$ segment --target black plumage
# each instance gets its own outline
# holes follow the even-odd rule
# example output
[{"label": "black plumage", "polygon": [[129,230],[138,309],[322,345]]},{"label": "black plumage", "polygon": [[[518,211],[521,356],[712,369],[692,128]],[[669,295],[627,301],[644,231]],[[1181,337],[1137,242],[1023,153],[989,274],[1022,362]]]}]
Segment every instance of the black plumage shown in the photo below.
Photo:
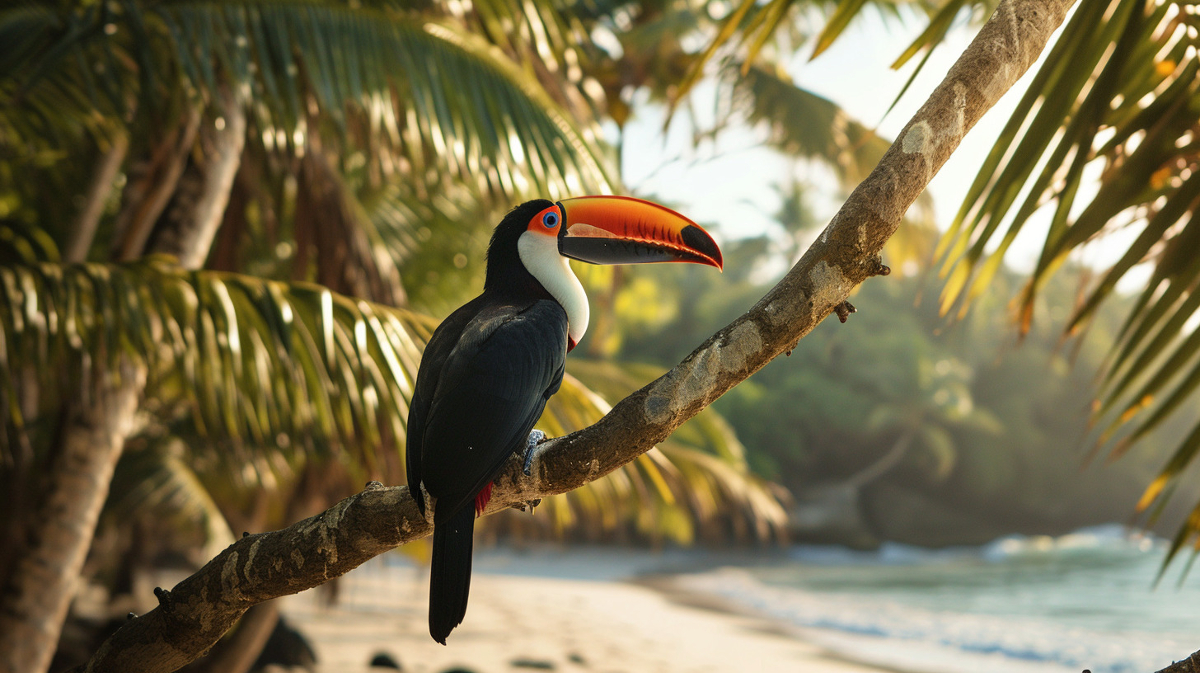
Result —
[{"label": "black plumage", "polygon": [[410,409],[407,442],[407,474],[411,492],[423,514],[427,511],[426,493],[434,499],[434,537],[430,592],[429,628],[433,638],[442,644],[465,615],[470,583],[473,526],[477,508],[485,503],[496,475],[513,454],[524,450],[531,430],[563,379],[566,352],[582,337],[588,322],[587,297],[567,263],[567,257],[598,264],[682,261],[721,267],[721,253],[712,238],[688,218],[656,204],[623,196],[585,196],[554,203],[543,200],[531,201],[512,210],[494,231],[488,250],[484,293],[450,315],[434,333],[423,356]]},{"label": "black plumage", "polygon": [[563,377],[568,335],[567,313],[521,264],[515,243],[532,216],[552,203],[538,200],[514,209],[496,229],[489,249],[485,292],[453,313],[439,326],[424,351],[410,410],[407,445],[407,478],[422,513],[426,506],[419,484],[435,499],[433,559],[431,573],[429,628],[434,639],[444,644],[447,634],[464,619],[469,589],[475,497],[490,484],[511,454],[524,449],[529,434],[549,399],[559,388]]}]

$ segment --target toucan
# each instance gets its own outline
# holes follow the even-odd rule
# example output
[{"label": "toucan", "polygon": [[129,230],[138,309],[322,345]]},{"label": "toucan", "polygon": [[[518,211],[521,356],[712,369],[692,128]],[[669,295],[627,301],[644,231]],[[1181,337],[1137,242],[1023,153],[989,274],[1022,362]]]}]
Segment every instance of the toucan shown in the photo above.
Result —
[{"label": "toucan", "polygon": [[567,352],[576,346],[589,324],[589,305],[584,289],[567,262],[569,258],[600,265],[677,261],[722,267],[722,254],[711,236],[698,225],[673,210],[648,201],[623,196],[585,196],[558,201],[532,200],[511,210],[495,229],[489,243],[483,293],[446,317],[428,341],[419,368],[407,424],[406,471],[410,492],[424,516],[432,498],[434,533],[430,587],[429,628],[432,638],[441,644],[465,616],[470,581],[474,519],[487,505],[495,476],[514,452],[527,451],[526,467],[541,433],[531,433],[549,398],[560,389]]}]

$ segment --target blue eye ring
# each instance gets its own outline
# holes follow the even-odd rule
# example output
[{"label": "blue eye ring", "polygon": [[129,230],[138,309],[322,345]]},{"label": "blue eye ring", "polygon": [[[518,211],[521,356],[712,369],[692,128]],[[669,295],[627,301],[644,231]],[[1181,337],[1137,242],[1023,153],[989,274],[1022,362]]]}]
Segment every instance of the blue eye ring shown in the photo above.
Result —
[{"label": "blue eye ring", "polygon": [[544,227],[553,228],[559,225],[559,214],[552,210],[544,214],[542,219]]}]

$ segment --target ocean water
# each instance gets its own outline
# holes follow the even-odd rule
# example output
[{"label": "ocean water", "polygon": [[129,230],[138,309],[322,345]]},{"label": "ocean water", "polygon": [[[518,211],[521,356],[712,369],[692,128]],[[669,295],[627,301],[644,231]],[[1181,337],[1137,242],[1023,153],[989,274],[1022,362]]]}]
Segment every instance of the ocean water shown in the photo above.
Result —
[{"label": "ocean water", "polygon": [[793,547],[786,558],[759,565],[728,566],[679,578],[686,589],[717,595],[801,630],[804,636],[850,658],[923,673],[1080,673],[1152,673],[1200,649],[1200,567],[1179,582],[1187,558],[1180,559],[1155,586],[1165,551],[1164,543],[1114,526],[1088,529],[1057,538],[1005,538],[981,547],[932,551],[890,544],[876,552],[866,553],[826,547]]}]

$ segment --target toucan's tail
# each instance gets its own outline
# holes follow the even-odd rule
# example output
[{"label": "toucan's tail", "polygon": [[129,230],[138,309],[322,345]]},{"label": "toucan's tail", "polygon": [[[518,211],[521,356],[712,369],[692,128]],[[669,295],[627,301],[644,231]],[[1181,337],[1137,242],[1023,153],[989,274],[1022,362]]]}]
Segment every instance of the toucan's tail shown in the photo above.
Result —
[{"label": "toucan's tail", "polygon": [[429,613],[429,631],[434,640],[444,645],[450,632],[463,621],[467,605],[471,574],[473,530],[475,511],[468,505],[455,513],[450,520],[435,525],[432,558]]}]

